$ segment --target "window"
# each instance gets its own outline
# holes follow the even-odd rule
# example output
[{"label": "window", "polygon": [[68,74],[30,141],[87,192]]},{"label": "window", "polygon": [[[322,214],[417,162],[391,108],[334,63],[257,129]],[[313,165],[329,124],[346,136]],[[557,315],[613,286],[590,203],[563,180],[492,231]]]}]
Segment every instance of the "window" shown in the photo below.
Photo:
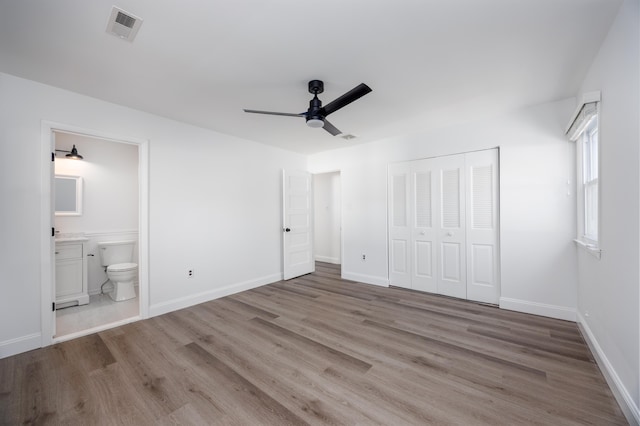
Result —
[{"label": "window", "polygon": [[594,116],[583,133],[581,140],[582,148],[582,173],[583,177],[582,182],[583,189],[584,205],[581,213],[584,213],[582,236],[590,242],[598,242],[598,121],[597,116]]},{"label": "window", "polygon": [[599,244],[599,131],[598,111],[600,96],[599,91],[584,96],[582,103],[573,116],[567,129],[567,134],[570,140],[576,142],[577,162],[577,191],[578,213],[577,222],[578,226],[576,242],[582,247],[592,252],[598,257],[600,253]]}]

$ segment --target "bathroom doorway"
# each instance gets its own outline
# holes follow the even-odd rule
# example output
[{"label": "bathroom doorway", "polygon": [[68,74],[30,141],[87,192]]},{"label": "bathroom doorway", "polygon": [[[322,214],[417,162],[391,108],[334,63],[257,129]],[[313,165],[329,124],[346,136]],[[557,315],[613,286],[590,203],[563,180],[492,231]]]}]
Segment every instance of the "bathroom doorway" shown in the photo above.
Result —
[{"label": "bathroom doorway", "polygon": [[320,173],[313,175],[314,209],[314,255],[316,261],[337,264],[342,264],[342,251],[341,186],[340,171]]},{"label": "bathroom doorway", "polygon": [[[131,141],[57,125],[50,128],[50,141],[53,155],[50,176],[51,201],[49,215],[55,236],[51,244],[49,286],[43,280],[43,311],[47,295],[53,303],[48,303],[51,315],[43,315],[43,331],[50,330],[50,341],[43,335],[43,345],[70,339],[145,318],[148,314],[147,243],[147,151],[147,141]],[[100,249],[103,243],[131,242],[134,246],[128,263],[137,265],[134,280],[134,297],[117,302],[109,295],[114,289],[113,281],[109,280]],[[64,189],[70,179],[76,182],[76,191]],[[72,151],[82,156],[81,160],[69,158]],[[57,193],[67,193],[67,200],[59,198]]]}]

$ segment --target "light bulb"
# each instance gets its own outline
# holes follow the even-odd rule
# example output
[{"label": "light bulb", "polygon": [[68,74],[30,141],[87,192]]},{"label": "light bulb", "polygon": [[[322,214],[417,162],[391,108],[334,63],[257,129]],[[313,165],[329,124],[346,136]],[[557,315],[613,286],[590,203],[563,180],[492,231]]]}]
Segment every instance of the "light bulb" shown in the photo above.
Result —
[{"label": "light bulb", "polygon": [[316,118],[310,118],[312,119],[308,119],[306,122],[309,127],[316,128],[320,128],[324,126],[324,121],[320,119]]}]

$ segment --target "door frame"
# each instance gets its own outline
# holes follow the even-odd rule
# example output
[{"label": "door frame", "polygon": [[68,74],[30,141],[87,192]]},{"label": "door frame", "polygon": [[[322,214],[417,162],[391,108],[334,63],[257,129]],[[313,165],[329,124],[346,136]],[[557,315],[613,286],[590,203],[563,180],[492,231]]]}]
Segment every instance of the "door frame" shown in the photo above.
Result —
[{"label": "door frame", "polygon": [[[148,318],[149,314],[149,177],[149,140],[119,135],[99,130],[84,128],[72,125],[42,120],[41,125],[41,234],[41,249],[40,254],[41,274],[40,278],[41,286],[41,346],[45,347],[59,341],[71,339],[140,319]],[[54,225],[53,221],[52,191],[54,170],[52,155],[55,151],[54,131],[76,134],[110,141],[138,146],[138,194],[139,210],[138,224],[139,242],[138,246],[139,254],[138,268],[139,282],[139,313],[138,317],[89,329],[60,338],[54,338],[53,333],[55,325],[55,311],[51,311],[54,298],[55,273],[54,268],[55,260],[54,256],[55,238],[51,235]]]}]

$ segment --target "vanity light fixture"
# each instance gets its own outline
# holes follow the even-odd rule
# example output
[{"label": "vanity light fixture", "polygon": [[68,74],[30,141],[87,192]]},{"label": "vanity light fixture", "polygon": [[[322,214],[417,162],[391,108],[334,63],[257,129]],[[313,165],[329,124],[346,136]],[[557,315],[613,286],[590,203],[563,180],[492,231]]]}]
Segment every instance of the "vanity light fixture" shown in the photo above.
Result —
[{"label": "vanity light fixture", "polygon": [[75,143],[71,151],[61,150],[56,149],[55,151],[58,152],[63,152],[68,153],[64,156],[69,159],[82,160],[83,156],[79,154],[76,148]]}]

